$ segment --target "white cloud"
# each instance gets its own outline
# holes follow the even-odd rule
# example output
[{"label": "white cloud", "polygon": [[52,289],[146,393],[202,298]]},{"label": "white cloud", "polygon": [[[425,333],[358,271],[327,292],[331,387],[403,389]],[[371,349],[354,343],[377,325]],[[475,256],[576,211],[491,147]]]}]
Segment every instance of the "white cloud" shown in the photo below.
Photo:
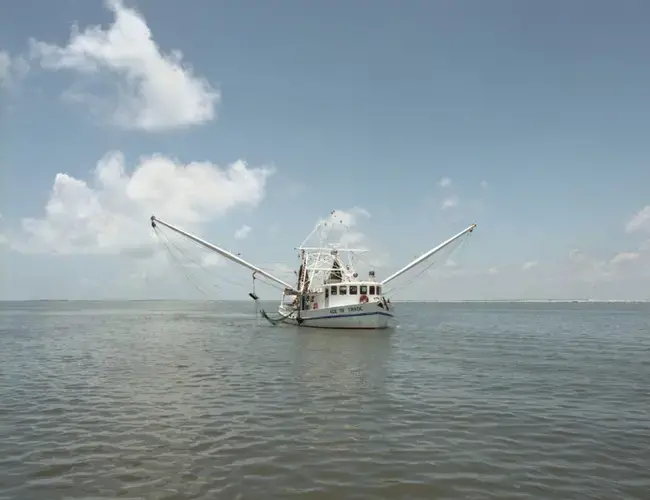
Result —
[{"label": "white cloud", "polygon": [[532,269],[538,266],[539,262],[536,260],[532,261],[528,261],[523,264],[522,269],[524,271]]},{"label": "white cloud", "polygon": [[220,267],[225,266],[227,262],[224,258],[219,255],[215,253],[207,253],[202,256],[200,262],[202,267],[210,268],[213,267]]},{"label": "white cloud", "polygon": [[12,58],[8,51],[0,50],[0,86],[8,87],[15,84],[25,76],[29,70],[29,65],[23,57]]},{"label": "white cloud", "polygon": [[426,280],[415,282],[410,292],[400,292],[400,297],[409,298],[416,296],[418,289],[423,297],[441,300],[472,299],[568,299],[650,299],[646,285],[650,276],[650,260],[646,260],[650,255],[640,250],[638,258],[633,257],[634,252],[625,252],[625,257],[616,257],[612,254],[607,258],[600,258],[579,250],[573,250],[562,259],[542,262],[527,271],[523,271],[522,264],[507,264],[492,268],[470,261],[460,269],[445,265],[431,270],[428,274],[437,281],[441,281],[440,285],[432,287],[428,285]]},{"label": "white cloud", "polygon": [[323,224],[325,227],[324,231],[327,236],[332,233],[347,232],[357,225],[360,217],[370,217],[369,212],[363,208],[359,207],[353,207],[352,209],[346,210],[337,209],[332,211],[327,218],[318,221],[316,225]]},{"label": "white cloud", "polygon": [[578,249],[571,249],[569,252],[569,267],[568,271],[577,279],[587,282],[594,282],[612,278],[615,271],[607,260],[590,255]]},{"label": "white cloud", "polygon": [[[139,261],[138,266],[147,273],[150,277],[156,274],[167,273],[169,270],[162,265],[166,262],[175,266],[179,264],[184,269],[179,273],[178,269],[174,271],[181,276],[187,271],[225,266],[228,261],[223,257],[218,254],[197,245],[179,235],[172,234],[167,230],[163,235],[159,235],[164,242],[163,244],[167,246],[167,250],[163,250],[162,245],[156,250],[160,250],[151,256],[147,261]],[[143,262],[147,262],[147,266],[143,267]]]},{"label": "white cloud", "polygon": [[570,263],[587,268],[597,268],[601,267],[606,263],[602,260],[592,256],[577,248],[572,248],[574,249],[570,249],[568,255]]},{"label": "white cloud", "polygon": [[616,255],[610,260],[610,264],[615,265],[637,260],[640,256],[640,254],[635,252],[621,252]]},{"label": "white cloud", "polygon": [[359,207],[353,207],[352,209],[346,210],[337,209],[332,211],[327,219],[324,219],[323,222],[326,222],[331,230],[344,230],[345,227],[350,228],[357,224],[360,217],[370,217],[369,213],[366,209]]},{"label": "white cloud", "polygon": [[356,231],[350,231],[345,233],[341,236],[340,243],[345,247],[352,248],[350,247],[357,246],[365,240],[365,236],[362,232]]},{"label": "white cloud", "polygon": [[650,231],[650,205],[646,205],[646,206],[633,215],[626,225],[625,229],[628,232]]},{"label": "white cloud", "polygon": [[196,231],[201,223],[242,205],[255,206],[264,198],[267,178],[275,171],[269,167],[250,168],[240,160],[225,168],[209,163],[181,164],[163,156],[153,156],[142,159],[131,174],[126,171],[122,152],[112,152],[105,155],[97,164],[93,181],[89,183],[63,173],[57,174],[43,219],[22,219],[23,234],[11,243],[17,250],[35,252],[107,254],[124,253],[147,256],[151,252],[153,239],[147,220],[152,214],[190,231]]},{"label": "white cloud", "polygon": [[[349,247],[356,246],[365,240],[365,235],[361,232],[354,229],[358,224],[361,217],[366,218],[370,217],[370,213],[366,209],[359,207],[354,207],[347,210],[337,209],[332,211],[327,218],[318,220],[315,227],[316,234],[313,233],[308,239],[317,245],[331,243],[338,243],[345,247]],[[320,242],[312,239],[319,234],[322,234],[324,241]],[[319,224],[322,228],[320,233],[318,230]],[[332,241],[333,236],[336,240]]]},{"label": "white cloud", "polygon": [[449,197],[444,199],[441,205],[441,210],[446,210],[457,207],[459,203],[459,199],[455,196],[451,196]]},{"label": "white cloud", "polygon": [[569,254],[568,255],[570,260],[574,262],[578,262],[582,261],[586,258],[585,257],[584,253],[580,250],[576,248],[573,248],[569,250]]},{"label": "white cloud", "polygon": [[439,182],[439,186],[444,188],[450,186],[452,182],[450,178],[448,177],[443,177]]},{"label": "white cloud", "polygon": [[555,280],[569,280],[574,283],[580,283],[592,286],[605,287],[609,286],[613,293],[627,295],[633,288],[637,287],[641,280],[647,279],[650,268],[647,264],[647,259],[650,255],[645,252],[642,244],[637,251],[626,251],[617,253],[611,257],[595,256],[573,248],[569,253],[569,266],[560,266],[548,272],[548,276],[555,276]]},{"label": "white cloud", "polygon": [[244,224],[236,231],[234,235],[235,239],[243,239],[247,237],[250,232],[252,228],[249,226]]},{"label": "white cloud", "polygon": [[220,98],[220,94],[205,79],[194,76],[192,69],[182,62],[183,55],[178,51],[164,54],[153,39],[150,29],[141,14],[133,8],[125,7],[120,0],[107,0],[106,5],[114,13],[114,22],[106,31],[99,26],[89,26],[82,32],[73,27],[68,45],[62,47],[39,41],[31,40],[31,56],[40,60],[41,67],[51,70],[69,69],[89,78],[94,77],[100,82],[107,82],[99,70],[107,71],[117,78],[115,82],[117,95],[111,98],[74,91],[68,94],[85,105],[95,108],[102,113],[111,113],[113,122],[125,128],[157,131],[183,127],[202,123],[214,119],[214,108]]}]

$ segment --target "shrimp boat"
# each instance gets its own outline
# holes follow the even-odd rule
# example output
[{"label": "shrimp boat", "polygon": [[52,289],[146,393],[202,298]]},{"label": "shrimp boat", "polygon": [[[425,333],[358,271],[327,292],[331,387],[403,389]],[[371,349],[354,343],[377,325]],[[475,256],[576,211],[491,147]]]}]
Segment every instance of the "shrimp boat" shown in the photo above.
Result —
[{"label": "shrimp boat", "polygon": [[[282,323],[304,327],[340,329],[384,329],[395,325],[395,308],[385,293],[385,286],[466,235],[472,232],[476,224],[471,225],[437,246],[427,251],[385,279],[378,281],[373,270],[369,270],[366,279],[360,278],[351,256],[369,251],[365,249],[350,249],[337,244],[323,245],[323,234],[327,227],[327,222],[320,222],[298,248],[300,263],[297,273],[297,285],[288,283],[265,270],[218,246],[204,240],[152,215],[150,219],[153,229],[159,224],[252,271],[254,280],[257,274],[282,287],[283,291],[278,310],[278,317],[274,318],[261,309],[261,315],[274,325]],[[317,231],[321,234],[320,245],[309,247],[308,242]],[[248,294],[257,302],[258,296],[254,293]]]}]

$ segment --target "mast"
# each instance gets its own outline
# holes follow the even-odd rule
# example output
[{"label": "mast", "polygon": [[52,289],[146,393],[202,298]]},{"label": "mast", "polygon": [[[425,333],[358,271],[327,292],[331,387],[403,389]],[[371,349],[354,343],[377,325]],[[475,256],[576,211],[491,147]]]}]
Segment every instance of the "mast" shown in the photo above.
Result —
[{"label": "mast", "polygon": [[476,225],[477,224],[472,224],[472,225],[447,240],[439,245],[431,249],[420,256],[392,275],[382,281],[381,284],[384,285],[403,274],[414,267],[430,257],[450,244],[465,234],[472,232]]},{"label": "mast", "polygon": [[182,235],[207,248],[225,257],[230,260],[259,274],[290,290],[300,293],[295,287],[274,276],[260,268],[221,248],[176,227],[164,221],[159,219],[152,215],[150,219],[153,228],[155,228],[157,222],[177,233]]}]

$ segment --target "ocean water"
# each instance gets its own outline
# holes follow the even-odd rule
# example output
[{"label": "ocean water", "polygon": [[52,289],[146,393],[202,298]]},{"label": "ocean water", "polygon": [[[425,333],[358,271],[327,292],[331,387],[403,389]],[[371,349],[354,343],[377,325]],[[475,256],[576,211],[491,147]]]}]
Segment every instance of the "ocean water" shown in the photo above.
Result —
[{"label": "ocean water", "polygon": [[27,302],[0,304],[0,499],[142,498],[147,499],[646,499],[650,498],[650,304],[396,304],[401,324],[393,331],[353,332],[271,327],[255,317],[252,303],[202,302]]}]

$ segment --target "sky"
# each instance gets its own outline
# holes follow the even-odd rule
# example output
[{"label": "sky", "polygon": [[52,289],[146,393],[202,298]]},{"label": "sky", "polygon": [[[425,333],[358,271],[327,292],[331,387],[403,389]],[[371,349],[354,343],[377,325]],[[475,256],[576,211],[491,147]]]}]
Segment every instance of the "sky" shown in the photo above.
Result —
[{"label": "sky", "polygon": [[[318,221],[333,217],[346,222],[348,242],[370,249],[362,262],[382,279],[430,248],[474,223],[478,226],[456,251],[439,255],[431,267],[423,266],[394,282],[393,300],[580,299],[607,300],[650,300],[650,292],[650,4],[642,0],[609,1],[591,0],[528,2],[509,0],[307,2],[287,0],[273,2],[196,0],[186,4],[151,0],[59,1],[26,0],[0,4],[0,299],[246,299],[253,282],[249,272],[167,232],[153,232],[148,220],[152,214],[223,247],[291,282],[298,263],[295,249]],[[277,290],[258,284],[263,299],[276,300]]]}]

